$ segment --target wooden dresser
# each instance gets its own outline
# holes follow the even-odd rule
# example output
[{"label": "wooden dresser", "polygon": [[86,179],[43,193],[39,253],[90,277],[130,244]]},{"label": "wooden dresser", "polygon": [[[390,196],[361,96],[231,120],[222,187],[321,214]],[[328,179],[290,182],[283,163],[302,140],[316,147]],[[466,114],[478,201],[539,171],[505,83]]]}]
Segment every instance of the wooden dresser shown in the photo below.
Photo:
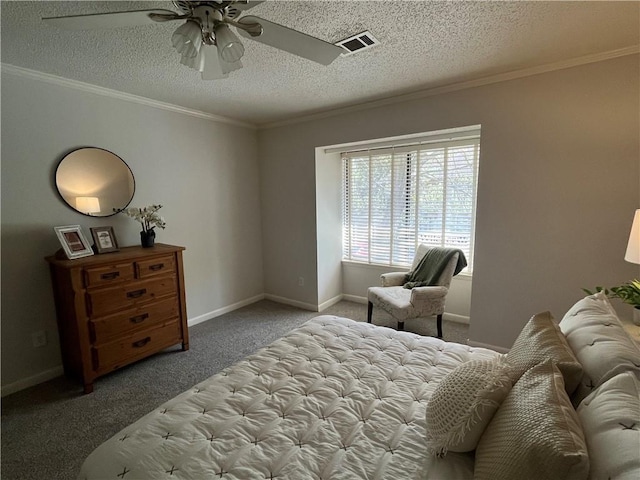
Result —
[{"label": "wooden dresser", "polygon": [[53,255],[46,258],[50,265],[64,368],[67,375],[78,377],[83,381],[85,394],[93,391],[93,383],[96,378],[176,344],[181,343],[183,351],[189,348],[182,255],[183,247],[161,244],[150,248],[126,247],[116,252],[70,260]]}]

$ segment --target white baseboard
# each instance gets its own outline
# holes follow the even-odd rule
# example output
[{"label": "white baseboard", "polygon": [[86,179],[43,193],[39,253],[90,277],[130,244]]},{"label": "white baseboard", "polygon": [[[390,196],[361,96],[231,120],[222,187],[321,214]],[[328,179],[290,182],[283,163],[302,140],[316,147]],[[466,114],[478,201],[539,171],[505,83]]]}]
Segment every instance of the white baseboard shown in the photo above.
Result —
[{"label": "white baseboard", "polygon": [[[37,374],[6,385],[2,386],[0,395],[3,397],[38,384],[55,378],[64,374],[63,365],[46,370]],[[241,301],[199,316],[189,319],[187,323],[190,327],[245,306],[256,302],[266,297],[262,294]]]},{"label": "white baseboard", "polygon": [[[311,311],[320,312],[326,309],[342,300],[346,300],[363,304],[367,304],[367,298],[353,295],[339,295],[317,306],[309,303],[301,302],[284,297],[268,294],[260,294],[199,316],[188,319],[189,328],[193,326],[256,302],[265,299]],[[3,386],[1,387],[0,396],[3,397],[38,384],[55,378],[64,374],[63,366],[60,365],[34,375]],[[469,323],[468,317],[452,314],[445,313],[443,319],[461,323]],[[469,342],[469,345],[487,348],[498,351],[505,354],[509,349],[475,342]]]},{"label": "white baseboard", "polygon": [[0,396],[3,397],[17,392],[63,375],[64,373],[63,366],[60,365],[37,374],[17,381],[6,385],[2,386]]},{"label": "white baseboard", "polygon": [[265,294],[261,294],[241,301],[204,314],[187,320],[188,326],[190,327],[238,309],[261,300],[265,298]]},{"label": "white baseboard", "polygon": [[474,347],[486,348],[492,350],[496,351],[500,353],[508,353],[509,349],[507,348],[502,347],[489,344],[485,344],[485,343],[468,340],[468,345]]},{"label": "white baseboard", "polygon": [[319,306],[286,298],[287,297],[282,297],[270,294],[265,294],[264,298],[275,302],[293,306],[307,310],[312,311],[319,312]]},{"label": "white baseboard", "polygon": [[318,306],[318,312],[321,312],[326,309],[339,302],[343,299],[343,295],[341,294],[340,294],[322,303]]},{"label": "white baseboard", "polygon": [[466,316],[455,314],[445,312],[443,315],[443,319],[446,320],[453,322],[458,323],[469,325],[470,323],[470,318]]},{"label": "white baseboard", "polygon": [[365,297],[343,294],[342,299],[356,303],[367,304],[369,300]]}]

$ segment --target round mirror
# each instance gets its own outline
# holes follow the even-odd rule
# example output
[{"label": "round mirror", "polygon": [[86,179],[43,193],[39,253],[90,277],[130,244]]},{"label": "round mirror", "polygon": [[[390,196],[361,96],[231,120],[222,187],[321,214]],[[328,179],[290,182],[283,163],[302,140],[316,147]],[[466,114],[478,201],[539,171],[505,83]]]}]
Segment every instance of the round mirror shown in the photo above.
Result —
[{"label": "round mirror", "polygon": [[107,217],[115,214],[114,209],[123,209],[129,204],[133,197],[135,189],[135,182],[133,174],[128,165],[118,156],[106,150],[98,148],[81,148],[70,153],[61,160],[56,170],[55,179],[57,189],[64,201],[72,208],[82,214],[95,217]]}]

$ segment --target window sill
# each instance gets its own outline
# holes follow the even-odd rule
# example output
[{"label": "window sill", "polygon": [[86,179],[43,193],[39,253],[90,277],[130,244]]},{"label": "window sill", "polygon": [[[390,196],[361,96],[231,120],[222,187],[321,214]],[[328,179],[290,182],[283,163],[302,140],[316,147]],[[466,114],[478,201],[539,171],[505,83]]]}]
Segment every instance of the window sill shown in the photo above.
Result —
[{"label": "window sill", "polygon": [[[403,271],[408,272],[410,267],[409,265],[395,265],[375,264],[363,262],[359,262],[351,260],[342,260],[341,262],[344,266],[360,268],[365,269],[370,269],[385,270],[388,272]],[[454,277],[454,280],[471,281],[473,277],[472,272],[462,272]]]}]

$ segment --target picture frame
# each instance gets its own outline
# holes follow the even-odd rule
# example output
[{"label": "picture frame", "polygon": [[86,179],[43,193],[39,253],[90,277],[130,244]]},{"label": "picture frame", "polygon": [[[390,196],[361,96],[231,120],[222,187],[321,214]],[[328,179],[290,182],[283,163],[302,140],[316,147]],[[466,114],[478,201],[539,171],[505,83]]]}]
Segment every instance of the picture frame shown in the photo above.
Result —
[{"label": "picture frame", "polygon": [[94,242],[94,246],[97,253],[100,254],[119,251],[118,243],[112,226],[104,226],[102,227],[91,227],[90,229]]},{"label": "picture frame", "polygon": [[75,259],[93,255],[94,253],[87,239],[83,233],[80,225],[69,225],[67,226],[57,226],[53,228],[57,236],[68,259]]}]

